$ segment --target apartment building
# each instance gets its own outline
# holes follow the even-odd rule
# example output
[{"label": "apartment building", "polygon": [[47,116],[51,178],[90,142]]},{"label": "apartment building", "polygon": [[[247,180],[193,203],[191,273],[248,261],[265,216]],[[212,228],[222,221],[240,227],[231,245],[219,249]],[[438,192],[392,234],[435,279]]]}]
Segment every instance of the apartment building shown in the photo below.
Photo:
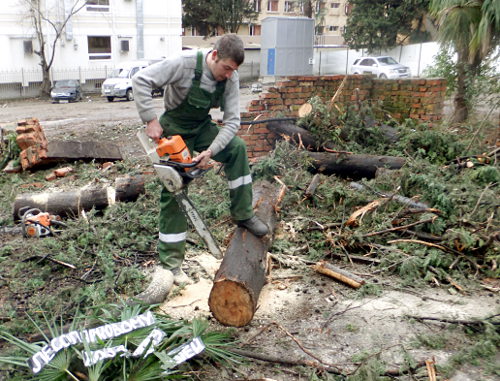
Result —
[{"label": "apartment building", "polygon": [[[315,45],[341,45],[345,42],[342,37],[342,33],[346,24],[349,5],[348,0],[339,0],[335,1],[311,1],[313,18],[315,19]],[[242,36],[245,42],[254,43],[259,44],[260,40],[262,20],[267,17],[279,16],[286,17],[291,17],[304,16],[305,12],[305,1],[297,0],[253,0],[255,9],[259,14],[257,19],[253,21],[244,23],[237,32]],[[184,28],[183,35],[187,37],[200,35],[200,33],[193,28]]]},{"label": "apartment building", "polygon": [[[41,11],[48,20],[42,20],[42,27],[46,43],[47,59],[53,51],[51,44],[54,40],[56,32],[52,25],[61,26],[74,5],[83,7],[69,19],[58,41],[54,47],[55,52],[53,68],[96,67],[105,65],[111,67],[121,62],[145,58],[158,58],[181,51],[182,13],[181,0],[91,0],[86,3],[82,0],[39,0],[41,4]],[[40,49],[28,8],[31,0],[1,0],[0,5],[0,50],[3,58],[0,62],[0,71],[13,71],[23,69],[39,68],[40,58],[34,53]]]}]

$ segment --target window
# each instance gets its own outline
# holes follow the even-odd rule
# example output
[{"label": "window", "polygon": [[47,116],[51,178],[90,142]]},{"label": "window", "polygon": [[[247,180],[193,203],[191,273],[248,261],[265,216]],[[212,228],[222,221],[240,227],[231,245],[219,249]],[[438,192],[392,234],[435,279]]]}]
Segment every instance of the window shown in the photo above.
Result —
[{"label": "window", "polygon": [[267,11],[270,12],[277,12],[278,10],[278,1],[276,0],[268,0],[267,7]]},{"label": "window", "polygon": [[109,0],[87,0],[87,5],[86,10],[89,11],[93,11],[108,12],[109,10]]},{"label": "window", "polygon": [[259,25],[251,24],[250,27],[249,33],[252,37],[253,36],[261,35],[261,25]]},{"label": "window", "polygon": [[129,40],[121,40],[120,43],[120,50],[123,52],[128,52],[129,50]]},{"label": "window", "polygon": [[337,26],[332,25],[330,26],[329,27],[329,31],[332,32],[338,31],[339,27]]},{"label": "window", "polygon": [[105,59],[111,59],[111,36],[88,36],[88,51],[90,60]]},{"label": "window", "polygon": [[315,12],[318,13],[323,9],[325,8],[325,2],[321,1],[317,1],[319,2],[316,2],[315,8]]},{"label": "window", "polygon": [[285,1],[284,6],[284,12],[287,13],[293,12],[294,8],[294,2],[290,1]]},{"label": "window", "polygon": [[359,65],[364,66],[371,66],[376,64],[376,62],[372,59],[365,59],[361,61]]},{"label": "window", "polygon": [[254,0],[254,9],[256,12],[260,12],[261,10],[261,0]]},{"label": "window", "polygon": [[339,8],[340,7],[340,3],[331,3],[331,8]]},{"label": "window", "polygon": [[26,55],[30,55],[33,54],[33,41],[31,40],[24,40],[23,43],[24,54]]}]

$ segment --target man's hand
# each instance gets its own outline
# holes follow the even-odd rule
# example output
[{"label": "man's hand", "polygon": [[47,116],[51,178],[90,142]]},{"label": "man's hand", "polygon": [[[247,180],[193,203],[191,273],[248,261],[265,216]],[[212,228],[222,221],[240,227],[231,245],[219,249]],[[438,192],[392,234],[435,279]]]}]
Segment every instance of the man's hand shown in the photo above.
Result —
[{"label": "man's hand", "polygon": [[211,158],[212,154],[212,152],[210,149],[203,151],[197,155],[197,156],[192,159],[193,161],[198,163],[197,168],[206,169],[210,167],[209,162]]},{"label": "man's hand", "polygon": [[163,130],[157,118],[147,122],[146,127],[146,134],[153,140],[157,143],[163,133]]}]

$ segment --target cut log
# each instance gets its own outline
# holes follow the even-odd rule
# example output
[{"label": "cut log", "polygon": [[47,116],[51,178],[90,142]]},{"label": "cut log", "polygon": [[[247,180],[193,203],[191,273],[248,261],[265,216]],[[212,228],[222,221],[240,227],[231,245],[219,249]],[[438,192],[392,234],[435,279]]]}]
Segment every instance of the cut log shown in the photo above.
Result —
[{"label": "cut log", "polygon": [[326,275],[342,282],[354,288],[360,288],[366,282],[361,278],[347,271],[336,267],[332,265],[325,261],[320,261],[314,266],[314,270],[318,272]]},{"label": "cut log", "polygon": [[228,326],[242,327],[248,324],[252,319],[256,310],[259,295],[266,280],[266,257],[267,251],[272,241],[272,233],[276,225],[276,216],[275,211],[280,189],[265,181],[254,186],[254,209],[256,214],[268,227],[271,233],[261,238],[255,236],[244,228],[237,228],[232,237],[227,249],[220,267],[214,278],[214,284],[209,297],[208,303],[213,316],[221,323]]},{"label": "cut log", "polygon": [[122,202],[135,201],[139,195],[145,192],[144,184],[145,178],[142,176],[125,177],[116,179],[114,186],[107,186],[97,185],[89,186],[73,191],[35,194],[31,193],[18,195],[15,199],[13,207],[13,216],[15,221],[19,219],[19,210],[23,208],[37,208],[44,212],[46,212],[63,217],[68,216],[78,216],[81,210],[88,211],[92,209],[101,210],[117,202]]},{"label": "cut log", "polygon": [[327,175],[336,175],[342,177],[354,179],[369,178],[374,178],[378,168],[399,169],[405,164],[405,158],[400,157],[386,156],[368,155],[354,154],[350,155],[331,153],[309,152],[307,153],[313,160],[311,171],[318,172]]}]

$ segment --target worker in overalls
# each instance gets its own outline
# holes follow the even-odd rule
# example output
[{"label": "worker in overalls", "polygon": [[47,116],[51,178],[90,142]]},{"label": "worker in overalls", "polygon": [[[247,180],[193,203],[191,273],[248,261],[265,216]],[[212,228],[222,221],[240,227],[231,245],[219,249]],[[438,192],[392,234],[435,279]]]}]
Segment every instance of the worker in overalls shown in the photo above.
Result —
[{"label": "worker in overalls", "polygon": [[[181,135],[190,151],[199,153],[193,159],[200,168],[206,168],[210,159],[223,163],[228,183],[231,204],[230,208],[231,216],[238,226],[244,227],[257,236],[262,236],[268,233],[268,228],[252,211],[252,183],[245,144],[236,134],[240,127],[239,80],[237,70],[244,60],[244,44],[238,36],[230,34],[220,37],[212,50],[203,50],[185,51],[179,56],[168,58],[141,70],[133,78],[133,89],[135,101],[140,117],[146,124],[146,134],[156,142],[161,136]],[[190,281],[181,268],[184,259],[187,221],[173,195],[164,188],[160,200],[159,237],[158,249],[161,266],[154,274],[152,284],[138,298],[148,302],[162,302],[171,287],[166,280],[170,278],[177,284]],[[164,101],[165,111],[158,120],[153,106],[152,91],[156,88],[164,88]],[[220,128],[211,120],[210,109],[218,107],[223,110],[223,123]],[[152,286],[162,290],[150,290]],[[154,285],[159,282],[164,286]]]}]

